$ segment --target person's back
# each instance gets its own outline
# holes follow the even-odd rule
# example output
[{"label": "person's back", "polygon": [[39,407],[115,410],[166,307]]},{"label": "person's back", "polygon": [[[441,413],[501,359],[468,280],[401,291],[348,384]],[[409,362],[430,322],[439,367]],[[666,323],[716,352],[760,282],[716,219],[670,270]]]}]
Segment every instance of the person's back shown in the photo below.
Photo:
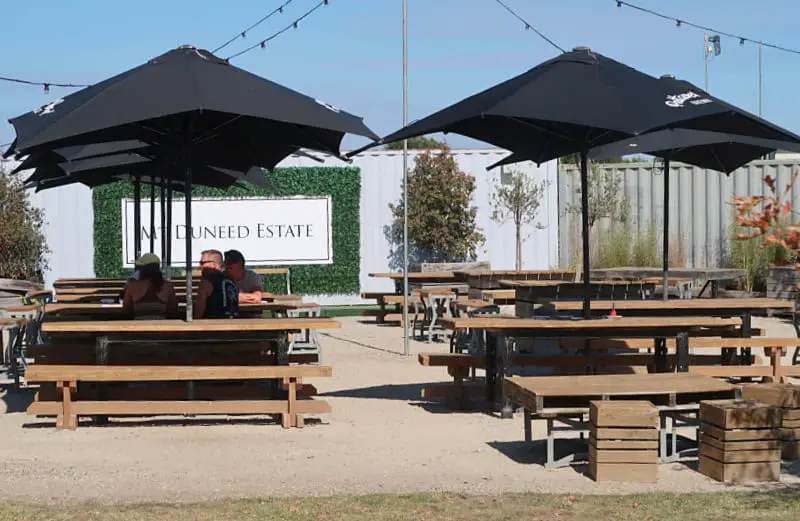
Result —
[{"label": "person's back", "polygon": [[123,310],[138,320],[145,320],[162,319],[177,315],[178,308],[177,299],[174,288],[171,282],[163,280],[159,267],[160,260],[154,254],[144,254],[137,262],[141,275],[139,280],[130,280],[126,286],[123,302]]},{"label": "person's back", "polygon": [[238,289],[235,282],[225,275],[222,271],[222,254],[216,250],[208,250],[201,253],[202,280],[198,286],[197,295],[194,307],[194,317],[207,319],[230,318],[237,318],[239,314]]},{"label": "person's back", "polygon": [[203,275],[203,280],[209,282],[211,286],[211,290],[206,300],[206,304],[202,318],[235,318],[239,316],[238,289],[235,283],[222,272],[215,272]]}]

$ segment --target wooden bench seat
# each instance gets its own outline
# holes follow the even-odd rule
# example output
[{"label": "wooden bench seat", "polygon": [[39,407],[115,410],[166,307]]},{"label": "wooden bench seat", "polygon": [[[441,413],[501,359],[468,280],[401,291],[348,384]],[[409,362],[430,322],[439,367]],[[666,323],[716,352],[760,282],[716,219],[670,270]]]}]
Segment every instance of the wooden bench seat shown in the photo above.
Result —
[{"label": "wooden bench seat", "polygon": [[[403,295],[389,292],[365,292],[360,294],[362,299],[375,300],[380,309],[376,310],[370,310],[363,312],[363,316],[372,316],[376,317],[376,323],[381,324],[398,322],[402,327],[403,315],[402,311],[403,299]],[[411,308],[415,302],[419,303],[419,295],[411,295],[408,297],[409,311],[409,319],[413,322],[417,317]]]},{"label": "wooden bench seat", "polygon": [[[34,383],[54,383],[56,387],[56,399],[51,401],[39,400],[32,403],[27,410],[27,414],[41,416],[56,416],[56,428],[76,429],[79,416],[155,415],[218,414],[230,415],[281,414],[283,428],[302,427],[304,423],[304,415],[330,413],[331,409],[327,402],[318,400],[298,400],[297,388],[302,379],[308,377],[328,377],[332,375],[332,368],[325,366],[101,366],[34,364],[28,368],[26,376],[28,381]],[[80,400],[79,385],[88,384],[136,382],[204,382],[270,380],[275,378],[285,385],[287,397],[283,399],[234,399],[134,400],[130,399]]]},{"label": "wooden bench seat", "polygon": [[[519,355],[512,358],[512,366],[534,366],[559,368],[562,374],[585,375],[588,368],[591,374],[601,374],[605,371],[617,371],[624,368],[642,368],[644,373],[655,371],[653,354],[633,352],[634,353],[606,354],[592,353],[588,356],[557,356]],[[480,392],[475,389],[480,385],[468,380],[471,371],[475,369],[485,369],[485,356],[460,353],[419,353],[418,358],[420,365],[432,367],[446,367],[449,375],[453,378],[453,383],[439,383],[426,385],[421,392],[422,398],[449,398],[458,409],[465,409],[468,399]],[[690,372],[720,377],[749,377],[770,376],[771,370],[770,366],[719,366],[720,355],[689,355]],[[672,354],[667,357],[671,368],[676,366],[676,356]],[[761,363],[761,359],[755,358],[754,363]],[[731,368],[727,373],[723,370]]]}]

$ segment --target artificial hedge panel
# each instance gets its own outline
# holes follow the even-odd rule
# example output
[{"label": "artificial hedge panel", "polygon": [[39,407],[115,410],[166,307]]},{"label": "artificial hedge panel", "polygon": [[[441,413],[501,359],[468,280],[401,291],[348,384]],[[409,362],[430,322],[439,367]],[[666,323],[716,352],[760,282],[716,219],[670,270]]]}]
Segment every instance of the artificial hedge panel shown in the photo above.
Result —
[{"label": "artificial hedge panel", "polygon": [[[332,196],[332,229],[333,263],[328,265],[297,265],[285,266],[290,269],[292,292],[299,294],[350,294],[359,292],[360,252],[360,172],[358,168],[321,168],[291,168],[279,169],[267,174],[275,186],[275,190],[265,190],[250,186],[246,189],[234,186],[227,191],[197,186],[193,191],[193,197],[215,197],[292,196],[296,195],[317,196]],[[121,198],[133,198],[133,184],[128,182],[118,182],[93,189],[95,255],[94,259],[95,275],[102,278],[130,276],[131,270],[122,267],[122,229]],[[277,293],[285,292],[284,276],[264,276],[264,287],[266,291]],[[142,188],[142,197],[149,197],[149,188]],[[175,192],[174,197],[179,198],[184,196]]]}]

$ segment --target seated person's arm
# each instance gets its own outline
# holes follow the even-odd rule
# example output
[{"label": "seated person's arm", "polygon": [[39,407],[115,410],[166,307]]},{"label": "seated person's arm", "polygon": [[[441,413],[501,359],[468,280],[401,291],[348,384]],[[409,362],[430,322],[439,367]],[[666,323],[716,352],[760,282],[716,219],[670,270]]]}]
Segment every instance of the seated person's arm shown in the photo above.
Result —
[{"label": "seated person's arm", "polygon": [[257,304],[261,302],[263,297],[263,289],[260,277],[255,276],[248,288],[250,291],[245,292],[239,291],[239,303],[252,303]]},{"label": "seated person's arm", "polygon": [[169,283],[168,296],[166,304],[166,314],[165,312],[167,318],[178,317],[178,303],[177,298],[174,287],[171,283]]},{"label": "seated person's arm", "polygon": [[132,293],[129,287],[126,287],[124,292],[122,308],[125,315],[132,316],[134,315],[134,302]]},{"label": "seated person's arm", "polygon": [[196,320],[202,318],[206,308],[207,299],[213,289],[211,283],[205,280],[198,285],[197,297],[194,302],[193,312],[193,316]]}]

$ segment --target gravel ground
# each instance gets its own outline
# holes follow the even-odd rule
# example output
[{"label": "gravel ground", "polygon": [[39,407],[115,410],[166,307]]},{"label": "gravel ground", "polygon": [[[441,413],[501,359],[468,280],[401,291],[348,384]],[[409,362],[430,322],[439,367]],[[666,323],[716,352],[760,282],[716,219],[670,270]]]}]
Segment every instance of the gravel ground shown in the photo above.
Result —
[{"label": "gravel ground", "polygon": [[[402,357],[402,329],[362,324],[358,318],[345,318],[341,329],[322,334],[325,363],[334,367],[334,378],[314,380],[322,396],[332,404],[333,414],[302,430],[285,430],[268,422],[185,422],[181,419],[140,422],[115,421],[105,428],[82,427],[73,432],[56,432],[48,421],[23,415],[30,393],[0,394],[0,433],[0,499],[65,502],[84,501],[187,501],[258,496],[355,494],[379,492],[445,491],[471,493],[535,492],[608,494],[653,491],[720,491],[730,489],[693,471],[693,463],[661,465],[657,485],[595,483],[583,475],[584,467],[545,470],[541,465],[543,446],[523,447],[521,417],[505,421],[482,412],[453,413],[441,405],[420,403],[419,392],[422,383],[448,380],[445,369],[420,367],[415,357]],[[759,319],[754,325],[768,326],[771,335],[793,335],[791,327],[773,319]],[[783,486],[800,487],[800,464],[785,468]],[[448,350],[445,344],[412,343],[412,352]],[[535,435],[542,438],[544,426],[536,422]]]}]

